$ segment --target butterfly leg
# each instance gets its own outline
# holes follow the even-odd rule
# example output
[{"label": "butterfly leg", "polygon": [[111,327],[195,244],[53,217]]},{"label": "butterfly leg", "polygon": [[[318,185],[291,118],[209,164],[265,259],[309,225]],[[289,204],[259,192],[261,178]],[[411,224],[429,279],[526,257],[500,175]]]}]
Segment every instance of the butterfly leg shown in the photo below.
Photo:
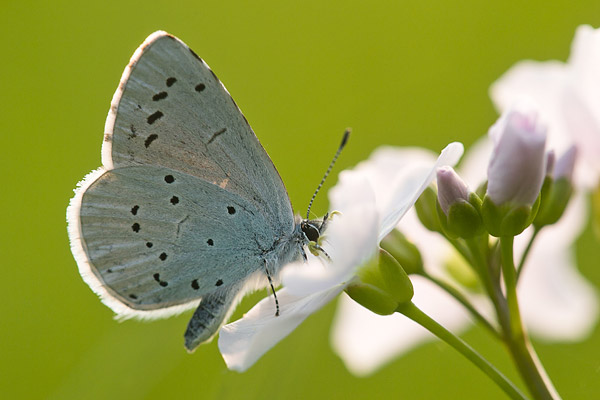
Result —
[{"label": "butterfly leg", "polygon": [[308,260],[308,258],[306,253],[303,247],[301,245],[299,248],[304,262],[306,263]]},{"label": "butterfly leg", "polygon": [[330,262],[331,258],[321,245],[319,243],[312,241],[311,240],[308,244],[309,251],[314,255],[319,256],[321,252]]},{"label": "butterfly leg", "polygon": [[201,302],[189,322],[184,336],[186,349],[190,352],[194,351],[200,344],[210,341],[225,321],[234,303],[237,291],[233,288],[229,287],[218,290],[202,298]]},{"label": "butterfly leg", "polygon": [[279,304],[272,280],[271,275],[267,266],[267,262],[268,261],[264,260],[265,264],[265,270],[268,280],[271,289],[274,297],[276,307],[276,311],[275,316],[279,316],[280,312]]}]

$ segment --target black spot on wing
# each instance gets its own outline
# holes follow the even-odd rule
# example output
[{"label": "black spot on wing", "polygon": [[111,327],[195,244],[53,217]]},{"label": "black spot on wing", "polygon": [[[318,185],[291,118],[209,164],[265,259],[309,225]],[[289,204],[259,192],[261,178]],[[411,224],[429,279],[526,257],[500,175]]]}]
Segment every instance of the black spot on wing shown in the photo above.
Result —
[{"label": "black spot on wing", "polygon": [[168,95],[166,91],[163,91],[158,93],[154,95],[153,94],[152,100],[154,101],[158,101],[167,98]]},{"label": "black spot on wing", "polygon": [[163,117],[164,114],[160,111],[156,111],[156,112],[147,117],[147,123],[151,125],[162,117]]},{"label": "black spot on wing", "polygon": [[134,205],[136,206],[132,207],[131,212],[132,215],[136,215],[139,209],[139,206],[138,205]]},{"label": "black spot on wing", "polygon": [[216,286],[221,286],[223,283],[224,282],[220,279],[218,279],[215,285]]},{"label": "black spot on wing", "polygon": [[198,290],[199,288],[198,280],[196,279],[195,279],[191,282],[191,286],[194,290]]},{"label": "black spot on wing", "polygon": [[160,274],[158,273],[154,273],[153,276],[154,280],[159,283],[160,286],[164,287],[168,286],[168,282],[164,281],[160,279]]},{"label": "black spot on wing", "polygon": [[148,148],[152,142],[158,138],[158,135],[156,134],[150,134],[146,139],[144,143],[145,147]]},{"label": "black spot on wing", "polygon": [[167,254],[164,252],[160,254],[159,257],[159,258],[161,261],[165,261],[167,258]]},{"label": "black spot on wing", "polygon": [[175,205],[179,203],[179,198],[176,196],[172,196],[172,198],[170,200],[171,204]]},{"label": "black spot on wing", "polygon": [[195,90],[198,92],[201,92],[205,90],[206,86],[202,83],[199,84],[195,86]]},{"label": "black spot on wing", "polygon": [[236,213],[236,209],[232,206],[228,206],[227,209],[229,214],[232,215]]},{"label": "black spot on wing", "polygon": [[207,243],[209,246],[214,246],[214,242],[213,239],[209,239],[208,238]]},{"label": "black spot on wing", "polygon": [[137,222],[133,224],[131,228],[132,228],[133,231],[137,233],[139,232],[141,228],[139,222],[138,224]]},{"label": "black spot on wing", "polygon": [[175,83],[177,82],[177,79],[173,77],[169,77],[168,79],[167,77],[166,84],[169,88],[170,87]]},{"label": "black spot on wing", "polygon": [[169,183],[173,183],[175,181],[175,177],[174,179],[173,175],[166,175],[164,178],[165,182],[171,184]]},{"label": "black spot on wing", "polygon": [[146,242],[146,247],[151,248],[153,247],[153,243],[151,242]]}]

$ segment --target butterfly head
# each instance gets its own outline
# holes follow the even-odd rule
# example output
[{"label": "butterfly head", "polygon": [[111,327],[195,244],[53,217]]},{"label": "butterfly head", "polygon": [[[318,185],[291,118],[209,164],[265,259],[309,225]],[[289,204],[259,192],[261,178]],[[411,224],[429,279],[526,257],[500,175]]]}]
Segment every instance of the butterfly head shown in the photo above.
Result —
[{"label": "butterfly head", "polygon": [[306,238],[310,242],[318,242],[322,231],[323,222],[318,220],[302,220],[300,227]]},{"label": "butterfly head", "polygon": [[316,256],[323,255],[329,259],[329,256],[322,247],[322,243],[325,238],[324,233],[327,227],[329,221],[333,215],[337,214],[337,211],[330,214],[328,213],[321,219],[317,219],[313,220],[305,219],[300,222],[300,229],[305,239],[305,243],[312,254]]}]

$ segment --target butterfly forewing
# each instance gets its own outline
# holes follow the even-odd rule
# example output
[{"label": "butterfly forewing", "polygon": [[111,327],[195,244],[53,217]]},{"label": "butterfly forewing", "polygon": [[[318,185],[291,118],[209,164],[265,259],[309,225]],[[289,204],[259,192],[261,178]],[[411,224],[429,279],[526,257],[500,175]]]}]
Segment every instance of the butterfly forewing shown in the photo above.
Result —
[{"label": "butterfly forewing", "polygon": [[285,233],[290,233],[293,225],[293,215],[287,192],[273,164],[256,137],[245,118],[229,94],[207,65],[181,41],[163,32],[157,32],[149,37],[136,53],[126,70],[113,100],[106,128],[103,162],[107,168],[143,164],[163,166],[196,176],[218,185],[255,203],[270,224]]}]

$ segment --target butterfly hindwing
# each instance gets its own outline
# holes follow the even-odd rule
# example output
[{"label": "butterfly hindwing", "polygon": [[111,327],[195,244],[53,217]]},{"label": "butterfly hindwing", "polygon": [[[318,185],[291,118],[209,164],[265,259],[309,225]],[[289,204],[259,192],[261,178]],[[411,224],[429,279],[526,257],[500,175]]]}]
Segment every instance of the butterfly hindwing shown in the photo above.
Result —
[{"label": "butterfly hindwing", "polygon": [[78,232],[72,232],[82,243],[88,263],[88,284],[106,289],[106,293],[100,293],[106,303],[118,312],[119,308],[112,307],[116,301],[131,310],[119,313],[125,315],[184,305],[195,306],[198,299],[216,290],[243,283],[255,272],[262,273],[263,265],[259,255],[272,245],[274,233],[262,218],[256,218],[260,211],[245,199],[218,186],[195,177],[163,167],[149,166],[130,166],[102,172],[82,194],[80,200],[80,221]]}]

